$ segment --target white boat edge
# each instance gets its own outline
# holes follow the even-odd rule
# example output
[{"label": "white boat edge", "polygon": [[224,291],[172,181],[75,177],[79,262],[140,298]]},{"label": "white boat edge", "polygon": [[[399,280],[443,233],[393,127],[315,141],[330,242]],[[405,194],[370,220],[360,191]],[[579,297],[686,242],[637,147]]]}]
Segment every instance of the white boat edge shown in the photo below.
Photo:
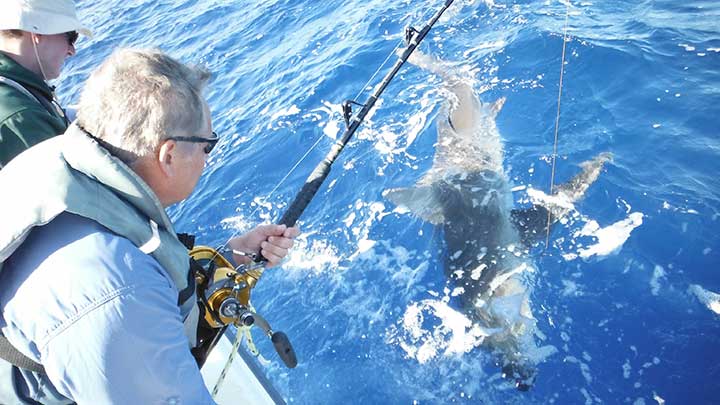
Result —
[{"label": "white boat edge", "polygon": [[[256,359],[241,345],[227,374],[223,383],[214,399],[218,405],[228,405],[240,403],[253,405],[278,404],[286,404],[282,397],[265,375],[262,368],[258,364]],[[201,371],[207,388],[211,393],[222,370],[226,363],[235,338],[235,330],[227,330],[210,353]]]}]

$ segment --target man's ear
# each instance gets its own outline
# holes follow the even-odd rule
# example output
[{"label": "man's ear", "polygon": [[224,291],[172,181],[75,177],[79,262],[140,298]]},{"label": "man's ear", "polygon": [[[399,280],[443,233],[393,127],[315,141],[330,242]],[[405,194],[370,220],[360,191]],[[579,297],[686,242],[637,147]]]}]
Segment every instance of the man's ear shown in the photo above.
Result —
[{"label": "man's ear", "polygon": [[164,174],[169,177],[173,175],[175,170],[176,156],[178,152],[177,143],[172,140],[167,140],[163,142],[158,150],[156,158],[158,165]]}]

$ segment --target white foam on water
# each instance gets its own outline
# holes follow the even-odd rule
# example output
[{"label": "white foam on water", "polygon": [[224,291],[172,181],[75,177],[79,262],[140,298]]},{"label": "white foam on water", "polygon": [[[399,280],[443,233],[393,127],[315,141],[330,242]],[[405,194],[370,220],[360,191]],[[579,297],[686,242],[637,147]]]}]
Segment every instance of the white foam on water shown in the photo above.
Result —
[{"label": "white foam on water", "polygon": [[564,359],[565,362],[577,364],[579,366],[581,373],[588,384],[592,383],[593,379],[592,374],[591,376],[589,365],[573,356],[566,356]]},{"label": "white foam on water", "polygon": [[660,281],[665,278],[666,274],[664,269],[662,266],[656,265],[653,271],[652,279],[650,280],[651,292],[654,295],[659,295],[660,285]]},{"label": "white foam on water", "polygon": [[698,298],[700,302],[713,312],[720,315],[720,294],[710,291],[697,284],[693,284],[688,288],[688,292],[692,293]]},{"label": "white foam on water", "polygon": [[551,356],[558,353],[558,349],[554,346],[550,345],[544,345],[546,346],[534,347],[534,346],[526,349],[525,354],[528,359],[535,364],[538,364],[544,361]]},{"label": "white foam on water", "polygon": [[[595,256],[607,256],[618,252],[630,236],[631,232],[642,224],[643,220],[643,214],[639,212],[633,212],[625,219],[601,229],[596,221],[589,221],[576,236],[593,236],[599,239],[597,243],[586,248],[578,250],[578,256],[585,259]],[[572,254],[565,257],[567,259],[573,259]]]},{"label": "white foam on water", "polygon": [[581,388],[583,389],[580,389],[581,394],[584,396],[585,400],[584,404],[587,405],[592,405],[594,402],[592,397],[589,393],[586,388]]},{"label": "white foam on water", "polygon": [[683,47],[686,51],[690,52],[695,51],[696,48],[694,46],[687,44],[681,43],[677,45],[681,47]]},{"label": "white foam on water", "polygon": [[365,202],[358,199],[355,203],[353,212],[344,221],[348,228],[351,228],[351,233],[358,241],[358,243],[368,239],[370,230],[374,223],[378,222],[391,213],[386,211],[385,205],[381,202]]},{"label": "white foam on water", "polygon": [[583,294],[578,285],[578,284],[573,281],[569,280],[563,280],[561,281],[564,287],[561,293],[564,296],[582,296]]},{"label": "white foam on water", "polygon": [[416,266],[409,264],[411,260],[416,259],[416,252],[407,250],[404,246],[393,246],[390,242],[381,240],[377,241],[364,237],[357,242],[358,249],[346,259],[352,262],[364,261],[371,264],[372,268],[377,269],[382,269],[389,273],[389,279],[394,285],[403,289],[405,297],[409,300],[412,295],[425,290],[423,286],[418,284],[416,281],[423,278],[429,266],[428,262],[423,260]]},{"label": "white foam on water", "polygon": [[671,210],[676,212],[687,213],[685,214],[699,215],[699,213],[697,210],[690,208],[685,208],[674,206],[669,203],[665,200],[662,205],[662,208],[667,210]]},{"label": "white foam on water", "polygon": [[252,224],[248,221],[246,217],[241,215],[229,217],[221,220],[220,223],[223,229],[232,229],[241,232],[247,231],[251,229]]},{"label": "white foam on water", "polygon": [[549,195],[542,191],[530,187],[527,189],[527,193],[533,203],[541,205],[548,207],[557,207],[569,210],[574,210],[575,208],[572,202],[568,198],[565,194]]},{"label": "white foam on water", "polygon": [[432,92],[423,92],[423,97],[419,100],[420,110],[409,118],[405,125],[405,130],[403,137],[405,140],[405,144],[403,150],[412,145],[416,138],[423,130],[428,120],[428,116],[432,111],[435,103],[431,96]]},{"label": "white foam on water", "polygon": [[631,372],[632,368],[628,359],[627,358],[625,362],[622,366],[623,373],[623,377],[626,379],[629,379],[630,377]]},{"label": "white foam on water", "polygon": [[329,138],[333,139],[337,139],[339,133],[342,113],[342,109],[340,104],[336,104],[323,100],[322,102],[322,106],[312,110],[308,113],[314,115],[312,119],[313,122],[318,121],[318,127],[323,129],[323,134]]},{"label": "white foam on water", "polygon": [[[489,333],[478,326],[472,324],[472,321],[463,314],[450,307],[444,300],[427,299],[419,302],[411,303],[406,309],[402,318],[398,323],[398,327],[389,332],[391,342],[396,341],[405,352],[407,357],[417,360],[420,364],[424,364],[440,356],[448,356],[465,353],[480,345]],[[429,321],[436,324],[431,327],[427,327],[423,324]]]},{"label": "white foam on water", "polygon": [[293,105],[287,108],[283,109],[282,109],[273,114],[270,119],[271,121],[275,121],[279,119],[280,118],[294,115],[298,114],[301,110],[295,105]]},{"label": "white foam on water", "polygon": [[374,268],[388,268],[397,269],[398,273],[402,271],[412,271],[404,264],[411,256],[403,247],[391,247],[386,243],[382,243],[391,253],[376,254],[374,250],[379,243],[369,237],[369,233],[374,223],[387,215],[384,204],[377,202],[365,202],[357,199],[352,210],[343,221],[348,231],[344,234],[352,242],[356,243],[357,250],[349,255],[340,253],[338,248],[333,245],[316,231],[302,233],[296,240],[295,245],[288,255],[288,259],[283,266],[290,276],[299,276],[303,274],[309,274],[317,276],[333,274],[334,281],[342,284],[344,277],[341,273],[345,271],[340,262],[352,261],[358,258],[371,261]]},{"label": "white foam on water", "polygon": [[474,280],[479,280],[481,276],[483,271],[488,267],[485,263],[481,263],[480,265],[471,271],[471,275],[470,277]]},{"label": "white foam on water", "polygon": [[475,54],[486,54],[491,52],[495,52],[502,49],[507,45],[505,40],[497,40],[495,41],[487,41],[483,42],[476,46],[465,50],[463,54],[464,58],[467,58]]},{"label": "white foam on water", "polygon": [[282,266],[287,275],[291,277],[299,277],[300,275],[309,273],[317,276],[342,270],[339,265],[341,258],[336,247],[332,245],[326,240],[312,238],[315,232],[301,234],[295,241],[295,243]]},{"label": "white foam on water", "polygon": [[358,252],[361,254],[367,252],[376,245],[376,241],[369,240],[367,239],[363,239],[358,242]]},{"label": "white foam on water", "polygon": [[323,130],[323,134],[332,139],[337,139],[337,137],[340,131],[340,125],[338,121],[336,120],[329,120],[324,126],[322,126]]},{"label": "white foam on water", "polygon": [[665,400],[661,397],[655,392],[653,392],[653,398],[658,404],[659,405],[663,405],[665,404]]}]

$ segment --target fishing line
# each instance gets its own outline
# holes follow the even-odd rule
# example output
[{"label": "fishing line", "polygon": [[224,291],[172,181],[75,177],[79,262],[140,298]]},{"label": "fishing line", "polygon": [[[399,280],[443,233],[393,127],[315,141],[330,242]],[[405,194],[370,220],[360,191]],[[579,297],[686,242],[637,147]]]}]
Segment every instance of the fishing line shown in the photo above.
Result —
[{"label": "fishing line", "polygon": [[396,51],[405,43],[402,41],[398,41],[398,43],[394,49],[389,53],[387,57],[382,63],[379,68],[375,71],[369,80],[364,84],[359,92],[352,101],[357,102],[358,98],[365,92],[367,88],[377,75],[385,66],[392,56],[396,54]]},{"label": "fishing line", "polygon": [[[555,173],[556,169],[557,152],[561,101],[563,85],[564,70],[567,38],[567,30],[568,24],[570,3],[568,2],[563,2],[566,6],[566,11],[563,32],[563,43],[561,60],[561,64],[557,105],[557,110],[555,123],[553,152],[552,157],[552,164],[549,196],[553,195]],[[546,238],[545,249],[547,250],[549,246],[549,239],[551,220],[551,211],[549,208],[548,211],[546,229]]]}]

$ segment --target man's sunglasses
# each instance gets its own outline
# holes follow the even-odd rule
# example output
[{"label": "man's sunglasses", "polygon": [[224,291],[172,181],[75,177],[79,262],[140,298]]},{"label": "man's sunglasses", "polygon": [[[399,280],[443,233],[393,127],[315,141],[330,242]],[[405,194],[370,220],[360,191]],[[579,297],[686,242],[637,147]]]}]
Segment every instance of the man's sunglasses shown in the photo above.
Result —
[{"label": "man's sunglasses", "polygon": [[207,143],[204,148],[204,152],[208,155],[212,151],[219,140],[219,138],[215,132],[212,132],[213,138],[206,138],[195,136],[188,136],[190,137],[180,136],[171,137],[165,138],[168,140],[197,143]]},{"label": "man's sunglasses", "polygon": [[78,32],[76,31],[72,31],[68,32],[65,32],[65,34],[67,41],[70,46],[75,46],[75,44],[79,36]]}]

